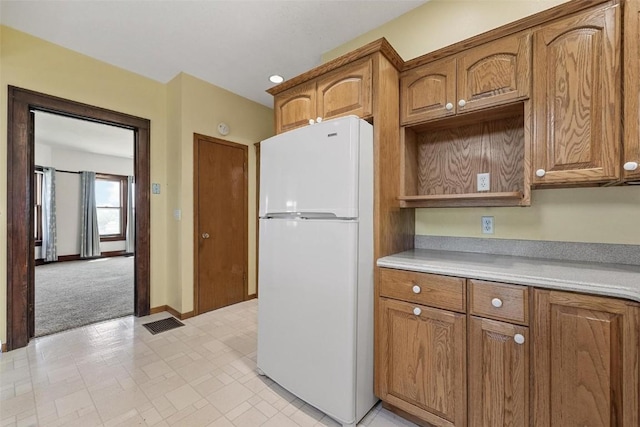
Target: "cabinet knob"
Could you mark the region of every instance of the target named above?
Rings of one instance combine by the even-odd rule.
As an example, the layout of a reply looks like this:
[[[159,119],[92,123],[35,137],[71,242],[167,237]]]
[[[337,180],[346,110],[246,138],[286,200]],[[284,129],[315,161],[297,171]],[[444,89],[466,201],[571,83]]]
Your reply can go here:
[[[422,291],[421,290],[420,286],[416,285],[414,285],[412,289],[413,291],[413,293],[418,294]]]
[[[497,298],[493,298],[491,302],[492,306],[496,308],[498,308],[502,307],[503,303],[501,299]]]
[[[546,173],[547,172],[543,169],[540,169],[536,170],[536,176],[539,177],[544,177]]]
[[[625,162],[623,166],[624,170],[629,171],[633,171],[637,170],[638,166],[638,163],[636,162],[631,161],[629,162]]]
[[[322,122],[322,118],[321,117],[317,117],[316,119],[316,123],[320,123]]]
[[[466,105],[466,101],[464,99],[460,99],[458,102],[458,106],[460,107],[464,107]]]
[[[453,104],[449,102],[449,104],[448,102],[445,106],[446,110],[451,111],[453,108]]]
[[[515,334],[514,337],[514,341],[518,344],[523,344],[525,341],[525,337],[521,334]]]
[[[209,239],[210,237],[211,236],[207,233],[202,233],[201,237],[204,239]]]
[[[313,125],[315,123],[314,119],[309,119],[309,125]]]
[[[420,315],[422,311],[419,307],[415,307],[413,310],[413,314],[417,316],[419,316]]]

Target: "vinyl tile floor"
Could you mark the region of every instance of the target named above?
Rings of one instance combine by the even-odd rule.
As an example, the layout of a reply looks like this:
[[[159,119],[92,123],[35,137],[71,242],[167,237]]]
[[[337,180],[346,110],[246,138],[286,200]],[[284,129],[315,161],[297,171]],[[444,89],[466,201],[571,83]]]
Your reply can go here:
[[[171,316],[166,312],[140,318],[130,316],[95,324],[32,340],[26,348],[0,354],[0,426],[190,426],[284,427],[339,426],[333,419],[297,398],[269,379],[256,374],[257,319],[257,300],[252,300],[184,320],[185,326],[153,335],[143,327],[143,323]],[[415,426],[384,409],[378,403],[358,425],[368,427]]]

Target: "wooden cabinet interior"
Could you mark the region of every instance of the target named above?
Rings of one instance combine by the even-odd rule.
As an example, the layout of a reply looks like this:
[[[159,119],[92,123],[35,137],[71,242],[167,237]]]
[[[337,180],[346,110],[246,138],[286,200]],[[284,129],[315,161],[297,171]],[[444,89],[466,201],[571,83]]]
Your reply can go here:
[[[478,112],[411,127],[403,127],[401,134],[401,146],[403,150],[400,207],[487,206],[526,206],[531,203],[527,175],[525,171],[529,143],[528,108],[526,103],[517,103],[488,112]],[[479,173],[490,173],[490,192],[477,192],[477,177]]]

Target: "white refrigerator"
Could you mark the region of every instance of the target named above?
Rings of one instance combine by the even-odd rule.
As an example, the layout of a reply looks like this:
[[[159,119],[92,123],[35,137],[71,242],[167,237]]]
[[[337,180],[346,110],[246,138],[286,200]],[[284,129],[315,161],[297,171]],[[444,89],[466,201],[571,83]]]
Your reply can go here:
[[[354,426],[377,402],[373,389],[373,132],[371,124],[352,116],[323,122],[287,132],[262,141],[260,152],[259,260],[258,337],[257,364],[258,370],[295,395],[345,426]]]

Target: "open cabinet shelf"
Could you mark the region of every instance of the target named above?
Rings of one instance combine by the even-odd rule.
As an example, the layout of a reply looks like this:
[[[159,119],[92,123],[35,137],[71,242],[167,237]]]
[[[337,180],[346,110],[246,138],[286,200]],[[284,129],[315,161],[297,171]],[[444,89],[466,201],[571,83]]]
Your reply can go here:
[[[433,195],[409,196],[399,197],[401,207],[415,208],[416,207],[444,207],[467,206],[520,206],[523,196],[523,192],[515,191],[516,192],[484,193],[449,194]]]
[[[525,168],[528,164],[527,157],[529,118],[528,103],[520,103],[403,128],[401,143],[404,154],[402,168],[400,206],[405,208],[426,207],[507,206],[528,206],[530,202],[529,182]],[[477,176],[481,173],[490,173],[490,191],[477,191]]]

